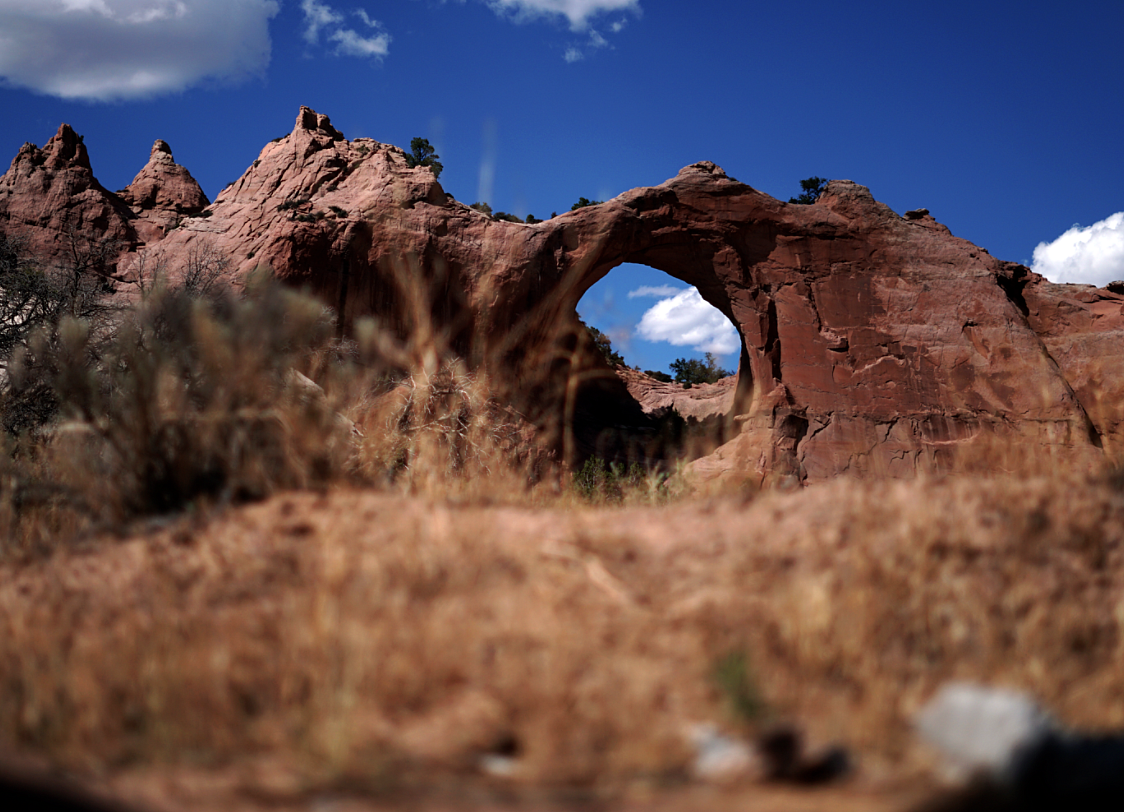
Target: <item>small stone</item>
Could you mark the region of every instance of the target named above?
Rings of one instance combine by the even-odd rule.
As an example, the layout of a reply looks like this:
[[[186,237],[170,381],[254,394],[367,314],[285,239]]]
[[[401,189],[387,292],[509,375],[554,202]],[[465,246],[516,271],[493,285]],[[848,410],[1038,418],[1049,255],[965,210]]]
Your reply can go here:
[[[481,771],[490,776],[497,778],[511,778],[516,774],[518,767],[518,760],[514,757],[489,753],[484,755],[479,758],[478,764]]]
[[[755,752],[743,741],[721,734],[715,725],[703,723],[692,726],[688,732],[688,737],[695,750],[695,756],[691,765],[692,775],[698,780],[710,782],[724,783],[746,777],[759,771],[760,762]]]
[[[943,756],[946,776],[954,782],[982,778],[1004,783],[1014,780],[1022,759],[1057,729],[1055,722],[1026,695],[1015,691],[989,688],[968,683],[949,683],[917,715],[915,722],[920,737]]]

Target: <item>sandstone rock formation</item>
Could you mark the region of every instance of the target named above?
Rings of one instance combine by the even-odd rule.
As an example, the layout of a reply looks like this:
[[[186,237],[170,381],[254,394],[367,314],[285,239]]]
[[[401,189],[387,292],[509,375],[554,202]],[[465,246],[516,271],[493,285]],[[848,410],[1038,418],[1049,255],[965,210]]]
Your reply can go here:
[[[157,139],[151,151],[149,161],[126,188],[116,194],[128,205],[137,219],[134,224],[141,243],[154,243],[163,238],[168,231],[177,227],[183,217],[201,213],[211,203],[188,170],[174,161],[171,149],[165,141]]]
[[[786,204],[731,178],[711,162],[694,164],[659,186],[634,189],[609,201],[532,225],[497,221],[450,198],[427,168],[409,168],[403,150],[368,139],[346,140],[324,115],[302,108],[292,133],[267,145],[241,178],[218,196],[207,217],[186,218],[155,247],[174,263],[200,247],[229,254],[237,281],[260,267],[316,294],[342,314],[345,324],[370,313],[408,333],[429,321],[452,348],[514,384],[511,391],[567,418],[580,414],[611,429],[634,418],[612,406],[624,387],[575,340],[575,305],[591,286],[624,261],[649,265],[695,287],[736,326],[743,345],[736,391],[730,398],[738,435],[694,466],[699,475],[815,482],[843,473],[896,476],[996,464],[995,446],[1080,465],[1096,463],[1121,443],[1121,400],[1115,396],[1124,355],[1124,296],[1102,289],[1048,283],[1024,267],[993,258],[984,250],[953,236],[923,208],[900,217],[854,182],[833,180],[814,205]],[[22,150],[0,188],[13,188],[35,176],[61,198],[70,187],[104,207],[106,230],[129,227],[91,176],[80,190],[76,179],[89,163],[65,126],[44,151]],[[160,191],[171,183],[147,167],[125,194],[131,200],[185,201]],[[600,395],[581,407],[568,400],[567,376],[599,378]],[[0,214],[15,223],[12,203],[0,200]],[[55,221],[34,221],[46,240]],[[85,205],[61,201],[88,220]],[[39,167],[63,163],[51,176]]]
[[[474,261],[472,243],[480,245],[491,219],[456,202],[446,195],[428,169],[408,169],[403,150],[365,138],[347,142],[326,116],[301,107],[293,132],[268,144],[240,179],[222,191],[211,206],[212,217],[185,220],[160,246],[169,257],[185,256],[189,249],[210,246],[231,256],[240,279],[262,265],[290,283],[308,286],[335,306],[342,301],[348,318],[382,310],[380,298],[392,272],[411,273],[410,263],[420,262],[432,241],[445,236],[442,253],[463,254],[465,261]],[[344,275],[344,257],[356,265]]]
[[[1086,285],[1054,284],[1036,277],[1018,291],[1020,309],[1025,305],[1026,317],[1092,421],[1109,453],[1119,453],[1124,434],[1124,354],[1121,350],[1124,342],[1124,311],[1121,293]]]
[[[127,250],[136,244],[137,236],[132,224],[133,215],[125,203],[95,179],[83,139],[68,125],[64,124],[42,149],[28,142],[19,150],[8,171],[0,179],[0,229],[24,235],[31,250],[48,262],[68,262],[73,252],[113,244],[113,260],[119,250]]]
[[[712,384],[698,384],[686,389],[682,384],[659,381],[640,371],[626,368],[617,368],[617,374],[625,384],[631,397],[637,401],[645,413],[657,413],[663,410],[672,410],[685,418],[701,421],[728,415],[733,407],[737,381],[737,376],[726,377]]]
[[[106,190],[95,178],[83,139],[65,123],[42,149],[25,143],[0,181],[0,228],[26,237],[29,249],[47,263],[66,266],[75,262],[75,254],[98,255],[99,271],[111,276],[131,263],[127,257],[137,249],[159,241],[185,218],[200,214],[210,202],[188,170],[174,162],[169,145],[160,139],[155,142],[148,162],[128,187],[116,193]]]

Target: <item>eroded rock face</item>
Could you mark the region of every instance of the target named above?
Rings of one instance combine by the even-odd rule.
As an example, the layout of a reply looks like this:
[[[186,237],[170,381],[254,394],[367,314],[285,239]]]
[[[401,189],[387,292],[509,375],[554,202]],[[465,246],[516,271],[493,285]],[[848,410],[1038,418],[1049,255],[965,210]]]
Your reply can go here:
[[[133,215],[126,204],[96,181],[83,140],[69,125],[64,124],[42,149],[28,142],[20,149],[7,172],[0,179],[0,229],[23,235],[27,239],[29,249],[48,262],[66,263],[74,250],[88,250],[95,244],[113,243],[113,256],[136,245],[137,235],[132,223]]]
[[[268,144],[240,179],[217,195],[208,218],[187,219],[161,243],[161,248],[173,261],[191,249],[208,245],[231,256],[239,279],[263,265],[285,281],[309,287],[333,305],[342,304],[348,318],[386,310],[384,299],[395,294],[388,286],[395,273],[416,278],[424,272],[432,279],[435,269],[417,264],[443,236],[440,254],[474,261],[491,219],[447,197],[428,168],[408,169],[405,151],[367,138],[347,142],[326,116],[302,107],[292,133]]]
[[[1037,277],[1018,292],[1025,305],[1027,319],[1096,428],[1107,452],[1115,456],[1121,453],[1124,437],[1124,298],[1120,294],[1088,285],[1054,284]]]
[[[157,139],[151,151],[149,161],[126,188],[116,194],[130,207],[136,218],[134,225],[142,243],[155,243],[164,237],[169,230],[174,229],[185,215],[197,215],[211,203],[188,170],[174,161],[171,149],[165,141]]]
[[[652,266],[690,284],[736,325],[743,345],[737,388],[729,397],[738,435],[693,467],[700,476],[816,482],[841,474],[891,476],[999,465],[993,449],[1015,447],[1069,464],[1094,464],[1120,444],[1122,399],[1115,394],[1124,360],[1124,296],[1101,289],[1054,285],[951,234],[923,208],[900,217],[851,181],[832,181],[815,205],[786,204],[737,181],[709,162],[694,164],[659,186],[634,189],[606,202],[532,225],[497,221],[450,198],[427,168],[408,168],[403,150],[368,139],[347,140],[324,116],[302,107],[292,133],[267,145],[241,178],[217,197],[207,218],[188,218],[154,247],[175,263],[203,246],[232,257],[236,281],[263,266],[287,282],[309,288],[348,321],[372,313],[407,333],[429,320],[459,353],[505,377],[527,401],[550,399],[566,389],[567,375],[595,372],[589,352],[574,352],[575,305],[591,286],[624,261]],[[600,406],[575,411],[572,404],[556,407],[595,418]],[[610,373],[602,395],[623,390]]]
[[[672,410],[686,419],[700,421],[726,416],[734,406],[737,383],[737,376],[726,377],[712,384],[699,384],[689,387],[674,382],[670,383],[659,381],[640,371],[619,367],[615,372],[625,384],[630,395],[638,402],[645,413],[658,413],[665,410]]]

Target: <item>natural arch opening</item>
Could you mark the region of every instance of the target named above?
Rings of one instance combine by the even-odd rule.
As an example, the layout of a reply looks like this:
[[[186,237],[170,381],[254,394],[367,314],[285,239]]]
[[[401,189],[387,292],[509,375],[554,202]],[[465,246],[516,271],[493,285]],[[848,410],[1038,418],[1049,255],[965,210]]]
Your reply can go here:
[[[593,442],[595,454],[620,456],[609,439],[624,432],[652,436],[652,443],[627,443],[633,456],[639,446],[648,461],[691,458],[707,454],[734,435],[741,391],[738,375],[746,345],[735,322],[690,281],[660,268],[635,262],[618,262],[595,269],[585,280],[593,279],[576,304],[577,314],[619,381],[616,392],[634,401],[633,414],[642,416],[633,426],[620,426],[621,412],[605,409],[618,424],[588,427],[599,435]],[[727,300],[708,292],[729,308]]]

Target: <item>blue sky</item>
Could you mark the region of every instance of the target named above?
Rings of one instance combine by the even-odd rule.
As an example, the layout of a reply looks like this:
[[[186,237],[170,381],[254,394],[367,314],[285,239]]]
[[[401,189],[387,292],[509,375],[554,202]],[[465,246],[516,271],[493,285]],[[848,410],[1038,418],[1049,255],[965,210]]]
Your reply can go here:
[[[1124,4],[1076,0],[1067,4],[948,0],[929,4],[874,0],[785,3],[646,0],[0,0],[0,161],[9,161],[26,140],[42,145],[64,120],[85,136],[97,177],[110,189],[123,188],[144,164],[154,139],[165,138],[211,197],[245,170],[267,141],[290,130],[300,104],[329,115],[347,137],[365,136],[407,147],[412,136],[428,136],[446,165],[440,183],[464,203],[484,199],[496,210],[546,217],[567,210],[578,197],[605,199],[637,186],[658,184],[691,162],[713,160],[738,179],[782,199],[799,192],[799,179],[814,175],[855,180],[898,212],[924,206],[953,231],[1006,259],[1031,263],[1057,281],[1106,282],[1124,276],[1124,106],[1122,96]],[[635,268],[617,270],[582,300],[582,316],[611,335],[630,363],[663,369],[672,358],[727,346],[681,284],[658,272]],[[676,294],[628,295],[642,287],[675,287],[680,299],[643,323],[645,312]],[[679,346],[644,339],[676,332],[699,339]]]

